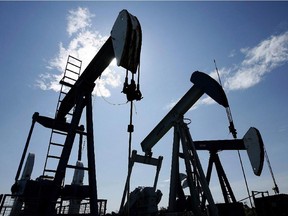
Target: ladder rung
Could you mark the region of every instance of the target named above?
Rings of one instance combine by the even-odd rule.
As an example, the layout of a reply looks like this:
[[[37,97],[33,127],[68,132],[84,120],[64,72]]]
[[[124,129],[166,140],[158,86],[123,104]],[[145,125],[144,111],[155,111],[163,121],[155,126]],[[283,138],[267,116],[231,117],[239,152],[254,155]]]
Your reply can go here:
[[[57,131],[59,130],[54,130],[51,132],[62,135],[67,135],[67,132]]]
[[[60,159],[61,157],[60,156],[48,155],[46,156],[49,158]]]
[[[50,142],[51,146],[52,145],[63,147],[64,145],[63,144],[53,143],[55,142]]]
[[[68,92],[61,91],[60,93],[63,94],[67,95]]]
[[[73,87],[73,84],[71,84],[62,80],[61,79],[59,83],[66,86],[71,87]]]
[[[56,170],[46,169],[44,169],[44,172],[56,173]],[[46,176],[45,175],[45,177],[46,177]]]
[[[178,156],[182,159],[184,159],[184,154],[180,152],[179,151]]]
[[[73,56],[69,55],[68,57],[68,61],[69,63],[69,58],[72,58],[77,61],[81,63],[82,63],[82,61]]]
[[[87,132],[77,130],[76,132],[79,134],[85,135],[86,137],[87,133]]]
[[[67,76],[64,76],[62,80],[66,79],[64,78],[71,80],[75,82],[78,80]],[[68,69],[67,68],[67,70],[68,70]]]
[[[74,165],[68,165],[65,167],[69,168],[83,170],[88,170],[86,171],[90,170],[86,167],[78,167]]]
[[[76,67],[80,69],[82,67],[75,64],[74,63],[68,62],[67,67],[68,66],[68,64],[73,65],[75,67]],[[66,68],[66,70],[68,70],[70,69]],[[72,70],[71,72],[73,72]]]

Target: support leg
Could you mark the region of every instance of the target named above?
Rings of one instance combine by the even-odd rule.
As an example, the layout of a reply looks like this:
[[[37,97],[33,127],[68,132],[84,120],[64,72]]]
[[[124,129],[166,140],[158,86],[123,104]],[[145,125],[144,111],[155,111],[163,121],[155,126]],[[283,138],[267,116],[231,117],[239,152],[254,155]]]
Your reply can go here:
[[[168,210],[172,212],[175,211],[176,207],[177,186],[178,182],[177,183],[177,178],[179,178],[179,148],[180,138],[178,133],[176,129],[174,129],[174,138],[173,142],[172,159],[171,169],[170,182],[170,186],[169,201]]]
[[[95,163],[94,142],[93,124],[92,105],[92,98],[91,94],[87,94],[86,97],[86,108],[87,138],[87,151],[89,175],[89,183],[90,207],[91,215],[99,216],[98,215],[98,206],[97,199],[98,201],[97,193],[96,172]]]
[[[225,202],[226,203],[235,203],[237,202],[231,187],[229,183],[228,179],[225,173],[222,165],[220,161],[219,157],[217,153],[216,152],[214,158],[215,162],[215,166],[217,171],[218,176],[222,191]]]
[[[214,159],[213,152],[210,152],[210,154],[208,166],[206,176],[206,180],[208,185],[208,187],[211,179],[212,170],[214,161]],[[207,200],[205,196],[202,199],[201,206],[202,210],[205,206],[206,200]]]
[[[215,204],[204,173],[193,142],[191,135],[187,126],[182,119],[177,125],[179,132],[182,144],[183,152],[185,160],[185,164],[187,172],[187,178],[192,200],[192,204],[194,205],[194,209],[196,215],[201,215],[201,211],[200,198],[199,196],[206,197],[209,204],[210,212],[211,216],[218,216],[218,212],[217,208]],[[191,164],[193,168],[193,174],[195,177],[195,179],[192,179],[192,173]],[[201,186],[201,190],[195,187]]]

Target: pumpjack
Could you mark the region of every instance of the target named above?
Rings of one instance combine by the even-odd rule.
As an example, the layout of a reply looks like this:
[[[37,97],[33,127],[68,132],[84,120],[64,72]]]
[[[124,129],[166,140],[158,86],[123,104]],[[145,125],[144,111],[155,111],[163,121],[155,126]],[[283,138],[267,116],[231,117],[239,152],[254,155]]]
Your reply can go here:
[[[241,204],[237,203],[218,156],[217,152],[223,150],[247,150],[255,175],[260,175],[262,170],[264,157],[263,148],[263,142],[259,131],[255,128],[251,127],[243,138],[238,140],[193,141],[192,137],[189,131],[188,124],[185,120],[184,115],[197,101],[201,96],[205,93],[226,109],[229,108],[227,97],[221,86],[212,78],[203,72],[195,71],[192,75],[190,80],[194,84],[170,111],[156,126],[141,143],[142,149],[146,156],[152,155],[152,147],[172,128],[174,128],[173,142],[172,147],[172,159],[170,181],[168,212],[189,212],[195,215],[211,215],[215,216],[222,215],[239,215],[244,216],[243,208]],[[215,204],[209,185],[213,163],[215,163],[221,187],[225,201],[224,211],[219,204]],[[197,151],[199,150],[210,150],[210,160],[206,176],[205,176]],[[180,172],[180,159],[183,159],[186,173]],[[233,122],[230,122],[229,130],[236,133]],[[185,195],[182,187],[189,187],[189,195]],[[223,212],[230,208],[230,214],[224,214]],[[231,203],[235,205],[228,205]]]
[[[138,19],[126,10],[122,10],[118,16],[111,31],[111,35],[106,41],[78,79],[70,77],[70,81],[61,80],[61,84],[70,89],[62,98],[54,118],[42,116],[38,113],[33,114],[32,123],[18,169],[15,179],[15,183],[12,187],[12,195],[15,199],[12,209],[7,210],[10,212],[3,213],[5,209],[1,208],[1,215],[28,215],[47,216],[67,214],[74,215],[79,215],[83,214],[92,215],[104,215],[106,208],[106,202],[98,198],[97,192],[94,149],[92,113],[92,93],[96,81],[114,58],[116,58],[118,66],[121,66],[132,73],[131,83],[129,85],[127,76],[124,85],[124,91],[129,101],[142,99],[141,93],[139,87],[133,80],[139,66],[142,38],[141,26]],[[64,137],[64,143],[60,143],[50,140],[49,147],[56,146],[62,149],[61,154],[56,156],[51,153],[47,153],[47,159],[52,159],[56,160],[57,167],[52,169],[45,165],[43,174],[34,180],[30,179],[31,174],[34,161],[34,154],[29,154],[21,180],[19,178],[27,152],[34,127],[36,123],[52,130],[52,133]],[[87,158],[88,164],[85,168],[82,162],[78,161],[76,166],[68,164],[71,152],[76,136],[80,136],[80,141],[84,135],[87,140]],[[66,169],[75,169],[74,178],[72,184],[64,184]],[[84,110],[86,111],[86,130],[84,125],[80,125],[80,120]],[[83,185],[83,171],[88,172],[88,185]],[[79,68],[74,59],[69,64]],[[68,208],[63,205],[63,201],[70,201]],[[81,206],[80,202],[86,200],[85,206]],[[71,84],[71,80],[76,81]],[[84,210],[80,213],[80,208]],[[70,208],[74,206],[74,210]]]
[[[242,139],[236,139],[236,132],[225,92],[220,84],[208,75],[202,72],[196,71],[192,75],[190,81],[194,84],[180,100],[143,140],[140,144],[144,155],[138,154],[136,150],[129,154],[128,173],[119,212],[111,214],[122,216],[186,215],[205,216],[244,216],[243,205],[236,200],[220,160],[218,152],[225,150],[246,150],[248,155],[255,175],[259,176],[262,171],[264,159],[264,144],[259,130],[253,127],[249,129]],[[138,83],[135,82],[134,77],[139,67],[142,39],[142,31],[138,19],[126,10],[121,10],[112,28],[111,35],[80,76],[80,69],[83,62],[69,55],[64,77],[60,82],[61,86],[55,117],[42,116],[36,111],[32,118],[32,124],[30,129],[11,191],[11,195],[0,195],[0,215],[23,216],[89,215],[93,216],[106,215],[106,204],[107,200],[99,199],[97,192],[93,123],[92,119],[92,93],[96,81],[115,57],[118,65],[126,69],[126,76],[122,91],[130,102],[142,99],[138,75]],[[185,115],[191,108],[205,93],[226,109],[230,125],[229,129],[233,136],[234,140],[227,140],[193,141]],[[174,130],[172,148],[172,155],[168,207],[167,212],[159,212],[158,205],[162,196],[162,192],[156,188],[162,163],[164,157],[153,158],[152,149],[157,143],[172,127]],[[51,135],[48,150],[42,175],[35,179],[30,179],[36,155],[30,152],[26,158],[35,123],[51,130]],[[139,187],[130,193],[131,172],[135,163],[156,166],[156,172],[153,187]],[[209,186],[213,164],[215,165],[225,203],[216,205],[211,192]],[[202,150],[210,151],[210,156],[206,176],[197,153]],[[72,149],[78,139],[79,143],[77,160],[76,165],[69,164]],[[87,141],[87,166],[82,161],[82,152],[83,136]],[[72,184],[68,184],[65,180],[67,169],[74,169]],[[84,172],[88,172],[88,185],[83,185]],[[80,121],[84,112],[86,125],[80,125]],[[56,155],[52,148],[55,147],[60,148],[60,155]],[[133,132],[133,126],[130,122],[128,126],[128,132]],[[52,168],[48,162],[53,159],[56,167]],[[128,70],[132,75],[131,82],[128,84]],[[189,189],[188,195],[184,193],[184,187]],[[258,199],[256,203],[260,206],[263,202]],[[8,199],[12,199],[12,204],[7,204]],[[185,167],[185,172],[181,171],[181,167]],[[66,73],[73,73],[73,78]],[[23,168],[25,157],[27,162]],[[78,72],[73,71],[76,67]],[[181,162],[185,166],[180,166]]]

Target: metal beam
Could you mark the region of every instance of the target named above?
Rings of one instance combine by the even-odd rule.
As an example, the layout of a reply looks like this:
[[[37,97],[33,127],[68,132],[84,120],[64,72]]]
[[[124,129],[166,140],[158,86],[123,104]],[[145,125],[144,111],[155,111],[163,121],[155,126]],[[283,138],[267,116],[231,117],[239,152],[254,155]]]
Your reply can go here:
[[[38,115],[33,115],[33,120],[34,120],[38,123],[47,128],[53,129],[65,132],[68,132],[71,126],[71,124],[66,122],[60,121],[55,120],[55,119],[44,116],[40,116],[39,113],[34,113]],[[76,132],[80,134],[85,134],[84,130],[84,126],[82,125],[77,127]]]
[[[177,119],[191,108],[196,102],[204,93],[201,89],[198,88],[194,85],[182,98],[174,107],[158,124],[148,135],[141,143],[142,150],[146,153],[149,153],[154,145],[170,130],[173,125],[175,120]]]
[[[59,120],[65,120],[65,117],[68,113],[74,106],[76,102],[76,98],[80,91],[84,95],[92,92],[94,87],[94,83],[96,79],[100,77],[102,73],[109,65],[115,56],[111,37],[109,37],[105,43],[98,52],[78,79],[67,94],[61,103],[59,110],[56,117]]]
[[[208,94],[209,96],[222,106],[227,107],[228,103],[226,95],[221,86],[212,78],[208,75],[202,72],[196,71],[192,74],[190,81],[194,84],[190,89],[171,110],[158,124],[148,135],[141,143],[142,150],[147,154],[151,154],[151,150],[154,145],[167,133],[180,117],[184,115],[197,101],[204,93]]]
[[[213,151],[232,150],[246,150],[244,143],[245,142],[241,139],[236,139],[234,140],[216,140],[198,141],[194,141],[194,143],[196,150],[204,150]]]
[[[86,117],[87,137],[87,149],[88,167],[89,171],[88,172],[89,192],[90,198],[90,205],[91,215],[99,216],[97,200],[98,200],[96,174],[95,155],[94,144],[93,121],[92,100],[92,95],[88,93],[87,95],[86,93],[86,104],[87,102],[86,111]]]

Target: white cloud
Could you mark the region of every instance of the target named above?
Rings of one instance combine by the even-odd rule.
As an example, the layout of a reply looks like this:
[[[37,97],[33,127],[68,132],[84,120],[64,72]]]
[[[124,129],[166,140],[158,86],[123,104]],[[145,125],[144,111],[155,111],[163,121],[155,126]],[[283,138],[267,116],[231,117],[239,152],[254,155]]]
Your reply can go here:
[[[205,97],[197,101],[189,110],[190,112],[190,110],[194,110],[198,108],[199,106],[204,105],[209,105],[217,103],[211,98],[212,97],[206,96]],[[170,110],[178,103],[180,99],[178,100],[171,100],[171,102],[167,105],[163,108],[166,110]]]
[[[241,64],[235,69],[230,72],[229,76],[225,80],[224,87],[228,90],[233,90],[244,89],[249,88],[261,82],[266,74],[273,71],[276,68],[288,62],[288,32],[284,32],[284,33],[276,36],[272,36],[269,38],[261,42],[253,48],[244,48],[240,50],[245,56],[245,57]]]
[[[78,7],[77,10],[70,10],[68,15],[67,18],[68,23],[67,24],[67,32],[68,32],[70,36],[80,30],[84,30],[86,27],[90,27],[91,25],[91,18],[95,16],[94,15],[90,13],[90,11],[86,8],[84,8]]]
[[[216,103],[211,97],[207,96],[206,97],[201,100],[200,99],[199,105],[202,104],[206,105],[215,104]]]
[[[236,50],[233,49],[228,56],[230,58],[232,58],[236,56]]]
[[[240,52],[244,54],[244,60],[240,64],[231,66],[232,67],[218,69],[222,82],[225,91],[229,91],[245,89],[252,87],[262,81],[267,73],[273,72],[273,70],[279,67],[288,62],[288,31],[278,35],[274,35],[264,40],[252,48],[246,47],[240,49]],[[195,109],[201,105],[213,104],[215,102],[209,97],[205,97],[197,102],[191,109]],[[165,108],[170,109],[178,102],[174,100],[168,104]],[[218,76],[215,70],[209,74],[213,78],[218,81]]]
[[[180,99],[176,100],[171,100],[169,104],[168,104],[163,108],[166,110],[170,110],[177,104]]]
[[[231,71],[233,71],[235,67],[234,68],[230,67],[232,68],[228,68],[222,67],[224,68],[220,68],[218,71],[221,81],[222,85],[223,84],[223,80],[226,80],[228,77],[229,79],[229,77],[231,73]],[[217,73],[215,69],[214,71],[209,74],[212,78],[219,82],[219,78]]]
[[[62,76],[45,73],[47,74],[40,74],[39,78],[41,79],[36,80],[37,85],[40,89],[45,90],[51,90],[60,91],[60,87],[59,82],[62,77]]]
[[[71,35],[73,34],[66,48],[61,41],[59,44],[59,50],[55,57],[50,60],[47,66],[49,73],[41,74],[36,82],[36,85],[43,90],[51,90],[58,91],[60,90],[60,86],[59,82],[63,76],[69,54],[70,55],[83,61],[82,62],[81,73],[87,66],[108,38],[108,36],[102,36],[99,32],[91,30],[91,19],[94,15],[90,13],[87,8],[78,8],[77,10],[73,10],[69,11],[67,32]],[[120,86],[120,74],[115,72],[115,63],[107,67],[107,69],[102,73],[101,78],[96,81],[97,88],[94,88],[93,94],[99,96],[109,97],[111,95],[108,87],[112,87],[112,88]],[[57,74],[54,74],[56,70]]]

